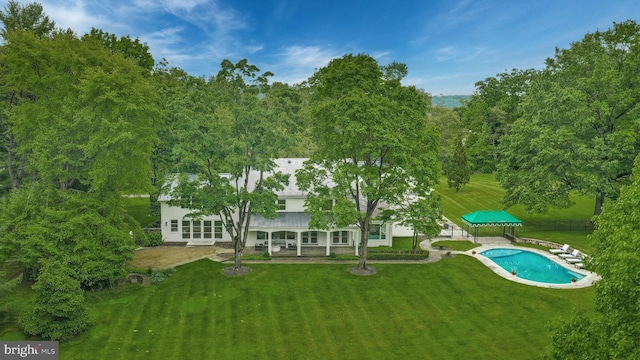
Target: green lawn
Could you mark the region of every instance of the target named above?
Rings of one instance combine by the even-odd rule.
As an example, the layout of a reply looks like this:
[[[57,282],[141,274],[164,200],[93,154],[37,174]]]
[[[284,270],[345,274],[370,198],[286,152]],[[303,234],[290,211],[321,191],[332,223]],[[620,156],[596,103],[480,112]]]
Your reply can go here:
[[[440,183],[435,189],[442,196],[444,214],[448,219],[462,226],[461,216],[477,210],[492,210],[505,208],[500,202],[504,195],[504,191],[492,174],[476,174],[471,177],[471,181],[458,192],[447,186],[446,179],[442,179]],[[575,204],[567,209],[558,209],[550,208],[548,212],[541,214],[529,213],[520,205],[512,207],[506,210],[523,221],[525,228],[516,228],[516,236],[534,238],[562,243],[569,243],[572,247],[576,247],[586,252],[591,252],[592,248],[587,239],[588,231],[527,231],[526,227],[527,223],[532,224],[541,221],[550,221],[576,219],[591,219],[595,203],[594,199],[578,195],[571,197]],[[483,228],[483,235],[491,235],[494,230],[496,235],[501,234],[501,228]]]
[[[434,263],[415,265],[376,265],[378,275],[366,277],[352,275],[347,270],[350,265],[298,265],[252,264],[253,272],[243,277],[226,277],[220,272],[226,265],[204,260],[179,267],[177,273],[163,283],[142,288],[131,286],[121,291],[87,293],[97,324],[88,332],[60,347],[61,359],[202,359],[209,358],[232,359],[461,359],[537,359],[550,341],[548,326],[564,316],[574,307],[593,312],[593,289],[567,290],[542,289],[511,282],[500,277],[473,258],[458,256]]]

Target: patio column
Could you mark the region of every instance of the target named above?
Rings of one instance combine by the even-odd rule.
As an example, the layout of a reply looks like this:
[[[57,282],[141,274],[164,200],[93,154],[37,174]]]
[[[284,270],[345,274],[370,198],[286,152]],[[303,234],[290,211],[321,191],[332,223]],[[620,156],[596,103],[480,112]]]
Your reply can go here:
[[[301,239],[302,235],[301,235],[303,231],[297,231],[296,234],[296,252],[298,257],[302,256],[301,255]]]
[[[353,231],[354,235],[354,239],[355,247],[354,245],[355,251],[355,256],[358,256],[359,254],[359,245],[360,241],[359,237],[360,233],[357,229]]]
[[[330,231],[326,231],[327,235],[326,248],[326,256],[329,256],[330,254],[331,235],[331,233]]]
[[[267,231],[268,245],[268,252],[271,257],[272,255],[272,233],[270,230],[268,233]]]

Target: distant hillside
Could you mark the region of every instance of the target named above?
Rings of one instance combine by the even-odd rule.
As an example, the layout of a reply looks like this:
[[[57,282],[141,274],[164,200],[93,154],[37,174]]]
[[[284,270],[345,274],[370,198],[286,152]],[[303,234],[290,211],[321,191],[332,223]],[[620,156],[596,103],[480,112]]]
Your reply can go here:
[[[453,108],[461,106],[461,100],[465,99],[466,100],[470,99],[470,95],[440,95],[438,96],[432,96],[432,102],[433,106],[438,106],[448,108]]]

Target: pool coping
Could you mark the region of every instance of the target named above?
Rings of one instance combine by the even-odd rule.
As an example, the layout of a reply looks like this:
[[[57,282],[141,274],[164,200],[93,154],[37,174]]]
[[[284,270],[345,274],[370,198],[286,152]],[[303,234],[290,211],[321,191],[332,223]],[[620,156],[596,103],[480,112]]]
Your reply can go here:
[[[508,280],[527,285],[545,288],[564,289],[574,289],[590,287],[602,278],[599,275],[586,269],[579,269],[571,266],[557,256],[539,249],[531,248],[524,248],[520,246],[516,246],[509,244],[493,244],[489,245],[484,245],[461,253],[476,258],[495,273]],[[530,251],[541,255],[565,268],[580,274],[585,275],[584,279],[568,284],[554,284],[537,282],[520,278],[504,269],[487,257],[479,254],[484,251],[499,248],[506,248]]]

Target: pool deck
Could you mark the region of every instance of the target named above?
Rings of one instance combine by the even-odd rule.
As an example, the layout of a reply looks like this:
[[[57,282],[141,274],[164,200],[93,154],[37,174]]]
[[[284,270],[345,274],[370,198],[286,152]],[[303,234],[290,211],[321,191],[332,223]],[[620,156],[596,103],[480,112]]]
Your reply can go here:
[[[579,269],[560,258],[558,256],[542,250],[531,248],[525,248],[513,245],[509,240],[501,237],[479,237],[478,242],[482,246],[467,251],[451,252],[461,254],[473,257],[477,259],[497,274],[507,279],[515,282],[538,287],[560,289],[574,289],[583,288],[591,286],[601,279],[599,275],[590,271],[583,269]],[[569,284],[554,284],[537,282],[520,278],[504,269],[488,258],[480,254],[481,252],[496,248],[506,248],[531,251],[545,257],[550,260],[570,270],[585,276],[583,279]]]

